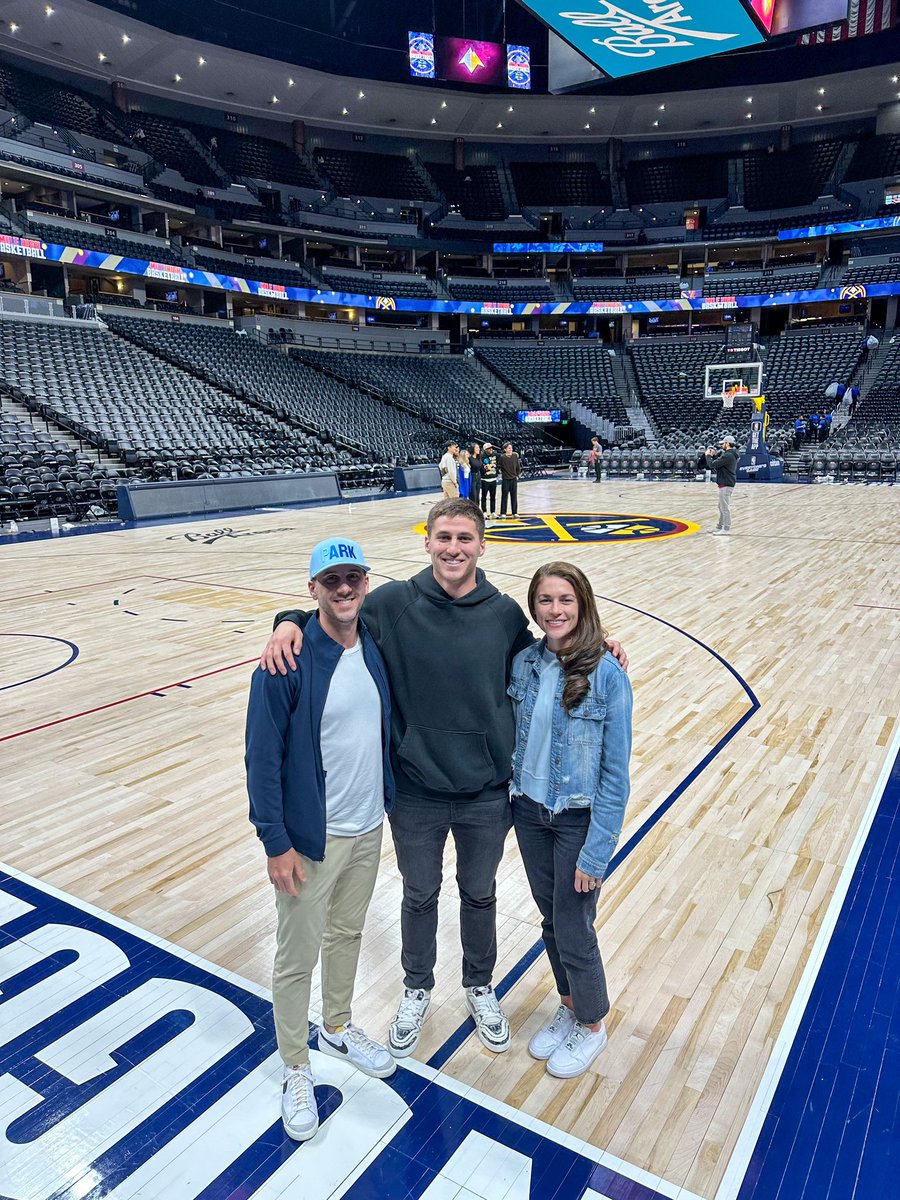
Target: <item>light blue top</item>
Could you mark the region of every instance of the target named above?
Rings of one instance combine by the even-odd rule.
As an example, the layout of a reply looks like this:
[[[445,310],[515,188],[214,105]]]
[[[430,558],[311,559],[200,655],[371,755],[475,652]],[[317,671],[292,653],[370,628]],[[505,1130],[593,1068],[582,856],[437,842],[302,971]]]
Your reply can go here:
[[[610,652],[605,654],[589,678],[589,691],[580,704],[567,714],[561,704],[565,677],[561,670],[553,673],[556,683],[550,722],[548,783],[543,803],[553,814],[575,806],[591,808],[590,829],[577,861],[578,869],[599,879],[604,877],[620,835],[630,789],[629,762],[631,749],[632,689],[627,675]],[[508,692],[513,701],[516,724],[516,742],[513,756],[511,795],[532,794],[525,786],[524,770],[538,698],[546,672],[542,670],[545,640],[521,651],[513,661]]]
[[[561,671],[558,656],[545,647],[540,664],[540,682],[534,705],[522,766],[522,791],[533,800],[546,805],[549,787],[553,712],[558,679]]]

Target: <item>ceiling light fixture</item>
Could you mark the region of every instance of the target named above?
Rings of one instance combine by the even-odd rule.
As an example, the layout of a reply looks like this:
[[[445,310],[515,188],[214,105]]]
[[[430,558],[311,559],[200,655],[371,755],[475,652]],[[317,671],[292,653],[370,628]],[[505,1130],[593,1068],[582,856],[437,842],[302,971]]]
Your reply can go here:
[[[893,84],[897,84],[900,80],[900,76],[895,75],[891,77],[891,81]]]
[[[513,105],[509,105],[507,109],[508,114],[509,113],[513,113],[514,111],[514,107]]]
[[[361,100],[365,99],[365,95],[364,91],[360,90],[358,93],[358,99]]]
[[[198,56],[198,66],[203,67],[206,63],[206,59],[202,56]]]
[[[127,45],[131,40],[130,36],[126,33],[122,33],[121,40],[123,45]]]
[[[590,130],[591,126],[590,123],[585,123],[583,127],[584,131]]]
[[[349,110],[345,107],[343,107],[340,114],[344,116],[349,115]]]
[[[279,103],[279,99],[276,94],[271,97],[270,103],[274,105]]]
[[[102,63],[107,62],[107,57],[104,52],[98,52],[98,61]]]
[[[437,124],[437,122],[436,118],[432,117],[429,123],[433,126]]]
[[[658,107],[659,112],[660,111],[665,111],[665,107],[666,107],[664,103],[661,103]]]
[[[181,82],[183,78],[177,72],[173,77],[173,82],[177,84]]]
[[[446,109],[448,105],[446,100],[443,100],[440,105],[441,109]]]
[[[589,110],[589,115],[593,115],[596,113],[596,109],[593,105]]]
[[[44,11],[47,17],[49,17],[53,15],[55,11],[51,5],[47,4]]]
[[[9,29],[11,33],[15,33],[19,31],[20,26],[14,22],[9,22]]]
[[[659,126],[659,122],[658,120],[654,120],[652,124],[653,127],[657,127]]]
[[[752,115],[754,115],[750,112],[746,112],[745,116],[746,119],[752,119]]]
[[[825,93],[825,88],[823,87],[819,87],[818,90],[818,94],[820,95],[824,95]]]
[[[504,128],[502,122],[497,122],[496,128],[499,130]]]
[[[748,96],[745,101],[749,104],[750,104],[754,101],[752,96]]]
[[[820,112],[823,111],[823,105],[819,104],[817,105],[816,106],[816,111]]]
[[[295,80],[292,78],[288,78],[288,87],[292,87],[295,86]]]

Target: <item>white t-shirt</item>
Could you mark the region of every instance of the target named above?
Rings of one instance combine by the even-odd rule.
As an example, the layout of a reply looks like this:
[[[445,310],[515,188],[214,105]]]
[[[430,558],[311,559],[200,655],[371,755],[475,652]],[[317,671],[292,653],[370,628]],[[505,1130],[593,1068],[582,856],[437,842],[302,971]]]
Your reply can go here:
[[[377,827],[384,819],[384,801],[381,699],[375,682],[366,666],[359,639],[354,647],[344,650],[331,679],[321,721],[320,747],[326,778],[326,833],[331,836],[359,836]]]
[[[442,479],[446,479],[454,483],[458,483],[458,460],[448,451],[441,459],[439,464],[442,475]]]

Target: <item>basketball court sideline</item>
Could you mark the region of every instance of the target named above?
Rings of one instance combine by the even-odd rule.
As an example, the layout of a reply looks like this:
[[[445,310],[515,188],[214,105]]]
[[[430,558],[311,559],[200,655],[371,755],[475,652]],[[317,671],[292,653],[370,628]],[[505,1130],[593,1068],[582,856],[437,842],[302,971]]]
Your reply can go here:
[[[524,1048],[553,1006],[552,976],[538,945],[539,923],[511,837],[498,879],[498,970],[516,1040],[508,1055],[493,1057],[470,1034],[460,988],[452,854],[448,854],[436,990],[416,1064],[397,1087],[408,1112],[387,1108],[380,1152],[422,1167],[403,1195],[514,1197],[515,1158],[507,1184],[463,1188],[473,1175],[399,1148],[391,1130],[432,1139],[450,1101],[434,1099],[432,1127],[420,1111],[438,1082],[466,1113],[468,1136],[510,1142],[487,1118],[506,1119],[580,1157],[567,1165],[573,1191],[531,1183],[532,1195],[673,1197],[734,1200],[803,1010],[795,998],[810,990],[897,749],[897,679],[900,675],[897,494],[893,489],[738,485],[731,538],[711,538],[715,490],[691,483],[602,483],[544,480],[522,486],[524,520],[492,525],[483,565],[496,584],[523,603],[533,569],[552,558],[567,558],[588,571],[607,627],[628,647],[635,693],[633,790],[615,866],[601,896],[599,931],[612,997],[609,1048],[586,1077],[552,1081]],[[344,532],[360,540],[375,567],[372,583],[406,577],[427,564],[418,533],[430,496],[229,516],[0,547],[7,568],[0,586],[0,740],[5,784],[0,805],[10,922],[30,920],[22,905],[40,908],[24,872],[54,905],[91,906],[126,938],[147,934],[144,957],[171,953],[255,997],[250,1026],[263,1031],[275,920],[262,854],[247,820],[241,746],[248,680],[277,609],[305,596],[307,551],[318,538]],[[110,1132],[88,1180],[49,1174],[20,1091],[47,1076],[60,1097],[65,1064],[110,1051],[105,1041],[43,1056],[37,1024],[33,1041],[9,1039],[8,1139],[18,1146],[0,1193],[72,1196],[124,1179]],[[386,1028],[398,996],[400,882],[389,839],[364,941],[355,1008],[373,1034]],[[380,1157],[363,1145],[347,1153],[344,1173],[320,1194],[369,1196]],[[148,1180],[116,1194],[203,1196],[181,1177],[147,1158]],[[0,934],[16,998],[46,978],[26,955],[15,960],[8,926]],[[174,1119],[153,1132],[162,1155],[185,1133]],[[447,647],[446,671],[477,671],[462,647]],[[278,1114],[264,1075],[257,1081],[266,1130]],[[235,1187],[254,1176],[219,1147]],[[273,1164],[263,1194],[280,1195],[290,1181]],[[336,1077],[326,1082],[351,1110],[353,1081]],[[582,1159],[609,1176],[588,1175]],[[458,1175],[458,1191],[439,1190]]]

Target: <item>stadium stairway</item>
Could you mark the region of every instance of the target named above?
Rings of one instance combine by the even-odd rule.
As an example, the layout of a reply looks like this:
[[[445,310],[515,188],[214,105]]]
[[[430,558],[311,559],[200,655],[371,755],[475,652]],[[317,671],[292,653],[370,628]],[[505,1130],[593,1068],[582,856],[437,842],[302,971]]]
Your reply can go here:
[[[74,451],[90,452],[91,456],[101,465],[113,471],[120,470],[126,466],[124,457],[109,454],[93,443],[85,440],[71,430],[40,413],[36,412],[25,403],[11,395],[4,387],[2,398],[2,408],[28,421],[36,428],[40,425],[46,431],[52,434],[55,442],[66,444]]]
[[[638,405],[633,405],[626,404],[626,411],[630,425],[639,433],[643,433],[645,437],[647,446],[651,448],[656,447],[658,443],[657,433],[647,413]]]

